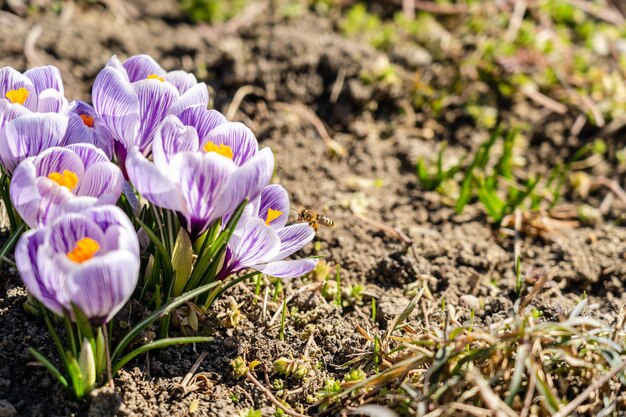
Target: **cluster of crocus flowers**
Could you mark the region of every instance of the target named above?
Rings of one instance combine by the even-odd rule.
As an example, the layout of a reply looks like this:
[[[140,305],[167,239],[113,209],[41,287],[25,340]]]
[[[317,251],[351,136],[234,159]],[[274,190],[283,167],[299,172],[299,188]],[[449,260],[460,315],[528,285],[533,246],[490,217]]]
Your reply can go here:
[[[227,121],[218,111],[208,109],[208,87],[186,71],[165,71],[149,55],[136,55],[122,62],[113,56],[97,76],[92,91],[93,107],[86,102],[66,100],[59,70],[51,66],[35,68],[22,73],[8,67],[0,69],[0,162],[2,167],[1,194],[16,233],[23,232],[15,251],[16,265],[31,295],[52,313],[76,322],[82,335],[93,334],[79,349],[74,345],[73,357],[100,356],[102,345],[95,333],[80,327],[85,321],[106,334],[104,327],[132,296],[139,280],[159,280],[162,289],[185,269],[189,276],[176,289],[186,288],[198,298],[202,284],[216,285],[249,268],[278,278],[293,278],[310,272],[316,266],[316,259],[285,260],[314,239],[314,231],[306,222],[287,226],[290,209],[288,193],[279,185],[269,185],[274,171],[274,157],[270,148],[260,148],[255,136],[244,124]],[[77,396],[93,385],[92,363],[87,361],[76,378],[86,381]],[[139,235],[151,239],[140,246]],[[158,241],[174,235],[177,241]],[[73,355],[60,352],[64,361]],[[146,271],[146,277],[139,277],[139,271]]]

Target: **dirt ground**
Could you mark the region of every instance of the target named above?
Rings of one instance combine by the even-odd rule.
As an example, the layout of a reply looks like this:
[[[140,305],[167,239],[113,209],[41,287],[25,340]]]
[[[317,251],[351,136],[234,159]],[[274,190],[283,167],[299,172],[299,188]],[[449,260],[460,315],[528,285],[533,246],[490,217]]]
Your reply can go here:
[[[287,319],[285,341],[278,340],[279,320],[272,320],[281,303],[271,301],[264,312],[261,302],[254,302],[253,287],[238,286],[228,293],[240,305],[243,321],[233,329],[218,324],[230,307],[230,298],[221,300],[208,322],[216,341],[195,347],[171,348],[130,363],[115,378],[115,394],[101,388],[85,403],[74,402],[41,366],[37,366],[27,349],[31,345],[52,358],[56,353],[41,321],[23,311],[26,293],[15,270],[4,268],[0,284],[0,416],[58,416],[73,415],[184,416],[197,404],[196,416],[233,416],[244,408],[263,409],[264,415],[273,415],[274,408],[265,395],[249,383],[235,379],[229,362],[239,355],[261,362],[258,373],[269,387],[275,377],[271,364],[278,358],[307,356],[319,364],[316,375],[305,382],[287,379],[288,404],[313,416],[320,412],[310,401],[328,376],[340,377],[348,370],[342,365],[366,346],[355,325],[373,332],[384,330],[388,321],[410,301],[417,282],[427,281],[434,301],[444,298],[465,318],[473,308],[481,324],[509,315],[514,301],[514,239],[491,227],[479,205],[473,202],[460,216],[437,193],[424,191],[416,180],[415,165],[420,156],[433,157],[440,142],[447,139],[451,156],[475,149],[487,136],[465,117],[453,112],[437,120],[407,109],[408,94],[397,86],[372,85],[363,80],[361,72],[388,58],[365,43],[340,35],[332,20],[307,11],[295,18],[279,16],[264,2],[230,22],[212,27],[187,23],[174,1],[132,1],[128,7],[114,12],[99,5],[65,3],[60,15],[49,9],[23,18],[0,8],[0,65],[21,69],[50,63],[62,69],[67,97],[88,99],[91,82],[110,56],[149,53],[167,69],[181,68],[193,72],[210,85],[215,108],[252,127],[262,146],[271,146],[277,158],[276,180],[288,189],[295,205],[323,210],[336,221],[334,229],[321,229],[316,244],[305,251],[323,256],[332,270],[340,264],[342,285],[363,284],[366,295],[341,309],[312,289],[311,280],[299,279],[282,283],[292,313]],[[548,318],[568,313],[586,291],[590,314],[612,325],[625,301],[626,229],[618,221],[626,206],[617,199],[604,219],[595,224],[560,230],[557,241],[522,237],[523,271],[542,268],[550,274],[549,287],[532,302]],[[571,152],[593,136],[594,130],[571,138],[572,116],[547,117],[541,108],[525,100],[504,109],[502,117],[524,119],[535,126],[526,154],[530,168],[541,171],[546,162]],[[208,378],[192,392],[183,392],[179,385],[202,351],[207,353],[198,370]],[[619,167],[605,163],[593,168],[608,178],[624,177]],[[605,138],[611,150],[624,148],[625,142],[619,132]],[[325,134],[347,151],[343,156],[329,155]],[[395,59],[402,74],[409,74],[417,64]],[[600,189],[584,202],[598,205],[608,191]],[[412,250],[388,227],[400,229],[412,242]],[[371,297],[378,299],[376,321],[371,321]],[[325,124],[327,133],[319,133],[318,118]],[[565,201],[580,202],[580,198],[566,194]],[[139,9],[142,17],[131,17]]]

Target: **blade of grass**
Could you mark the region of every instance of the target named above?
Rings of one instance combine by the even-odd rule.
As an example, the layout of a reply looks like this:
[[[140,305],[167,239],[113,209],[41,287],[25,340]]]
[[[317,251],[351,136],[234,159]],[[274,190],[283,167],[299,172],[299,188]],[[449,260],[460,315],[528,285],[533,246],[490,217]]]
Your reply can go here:
[[[49,359],[35,349],[29,346],[28,350],[35,358],[38,361],[59,381],[64,388],[69,388],[69,385],[66,379],[56,367],[52,363]]]
[[[112,361],[119,356],[124,349],[147,327],[160,318],[170,313],[175,308],[218,285],[218,283],[210,283],[188,292],[172,300],[168,303],[145,318],[132,328],[118,344],[111,357]]]
[[[214,337],[198,336],[194,336],[192,337],[181,337],[162,339],[146,344],[132,351],[123,357],[114,365],[112,373],[115,375],[124,365],[137,356],[145,352],[150,350],[163,348],[174,345],[196,343],[202,343],[214,341]]]

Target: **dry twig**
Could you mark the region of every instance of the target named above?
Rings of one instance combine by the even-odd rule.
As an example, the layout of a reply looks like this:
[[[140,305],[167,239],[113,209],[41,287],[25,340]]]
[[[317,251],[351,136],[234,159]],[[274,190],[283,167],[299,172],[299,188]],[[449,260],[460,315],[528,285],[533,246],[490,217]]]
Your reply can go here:
[[[310,417],[294,411],[284,405],[272,394],[270,390],[265,387],[254,377],[249,370],[245,375],[246,379],[254,385],[261,391],[265,394],[268,399],[277,407],[279,408],[287,414],[293,417]]]

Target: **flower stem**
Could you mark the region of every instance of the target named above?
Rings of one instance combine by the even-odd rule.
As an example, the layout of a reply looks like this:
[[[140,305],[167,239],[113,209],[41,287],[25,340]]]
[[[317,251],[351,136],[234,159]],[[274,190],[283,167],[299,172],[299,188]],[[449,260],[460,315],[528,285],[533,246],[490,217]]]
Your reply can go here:
[[[109,347],[109,343],[108,332],[106,324],[102,324],[102,330],[105,341],[104,345],[106,361],[107,373],[108,382],[109,386],[113,389],[114,387],[112,371],[111,358]]]

